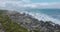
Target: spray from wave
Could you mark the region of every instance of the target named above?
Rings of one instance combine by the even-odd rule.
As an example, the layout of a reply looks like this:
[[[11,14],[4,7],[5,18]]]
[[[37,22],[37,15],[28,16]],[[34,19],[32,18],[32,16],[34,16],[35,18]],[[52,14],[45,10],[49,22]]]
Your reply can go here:
[[[47,21],[52,21],[52,22],[60,25],[60,20],[58,19],[53,18],[48,15],[42,13],[34,12],[30,12],[32,11],[28,12],[30,11],[19,11],[17,12],[29,14],[30,15],[34,18],[38,19],[40,22],[40,20]]]

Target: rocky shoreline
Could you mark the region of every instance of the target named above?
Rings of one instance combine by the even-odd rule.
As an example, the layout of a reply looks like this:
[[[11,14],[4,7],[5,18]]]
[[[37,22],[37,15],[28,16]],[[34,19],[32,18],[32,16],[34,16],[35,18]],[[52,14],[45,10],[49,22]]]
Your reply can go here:
[[[26,15],[25,13],[21,14],[17,12],[16,13],[10,14],[9,18],[10,17],[13,21],[20,23],[18,24],[22,24],[20,25],[30,30],[36,30],[40,29],[42,31],[47,32],[51,32],[55,31],[55,32],[60,31],[60,26],[57,24],[53,23],[50,21],[48,21],[44,22],[43,20],[39,21],[37,19],[33,18],[29,15],[28,14]],[[58,26],[59,26],[59,27],[58,28]],[[56,30],[56,29],[57,29],[58,30]]]
[[[17,23],[23,27],[27,29],[28,29],[29,32],[60,32],[60,25],[54,23],[50,21],[46,21],[44,22],[43,20],[39,21],[38,20],[34,18],[30,15],[24,13],[22,14],[18,12],[14,11],[8,11],[2,14],[3,15],[8,15],[9,18],[13,20],[12,21]]]

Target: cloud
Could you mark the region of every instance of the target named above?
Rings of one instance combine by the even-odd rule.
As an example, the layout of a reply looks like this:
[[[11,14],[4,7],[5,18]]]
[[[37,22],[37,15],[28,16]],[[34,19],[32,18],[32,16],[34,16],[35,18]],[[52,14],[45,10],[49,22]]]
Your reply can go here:
[[[55,3],[57,2],[53,3],[33,3],[27,4],[25,3],[32,1],[30,0],[24,0],[16,1],[8,0],[10,1],[6,0],[2,1],[4,0],[0,0],[0,8],[12,8],[16,9],[23,8],[60,8],[60,3]]]
[[[26,2],[30,2],[30,0],[0,0],[0,2],[3,1],[3,2],[8,1],[17,1]]]
[[[30,2],[30,0],[0,0],[0,8],[3,7],[10,6],[11,8],[14,7],[21,7],[25,4],[24,3]]]
[[[60,8],[60,3],[31,3],[33,4],[28,4],[23,7],[25,7],[36,8]]]
[[[20,0],[0,0],[1,1],[22,1]]]
[[[0,7],[5,7],[5,3],[4,2],[0,2]]]
[[[27,7],[34,8],[46,6],[49,4],[47,3],[31,3],[33,4],[28,4],[23,7]]]
[[[17,9],[22,6],[22,2],[20,1],[0,1],[0,9]]]
[[[14,5],[15,6],[21,4],[20,0],[19,2],[13,1],[6,1],[4,2],[0,2],[0,6],[4,6],[3,7],[7,5],[8,4]]]
[[[21,0],[24,2],[30,2],[30,0]]]

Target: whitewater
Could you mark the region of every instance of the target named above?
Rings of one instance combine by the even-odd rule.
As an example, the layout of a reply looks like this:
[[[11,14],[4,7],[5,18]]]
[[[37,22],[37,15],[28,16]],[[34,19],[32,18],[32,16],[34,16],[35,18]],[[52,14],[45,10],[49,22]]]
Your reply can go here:
[[[52,22],[60,25],[60,19],[57,18],[54,18],[56,15],[53,16],[52,18],[51,15],[48,15],[48,13],[47,14],[46,13],[43,13],[36,10],[33,11],[33,10],[10,10],[10,11],[16,11],[22,14],[22,15],[23,13],[31,15],[33,18],[38,19],[40,21],[40,20],[43,20],[43,21],[52,21]],[[53,11],[51,11],[51,12],[49,11],[51,14],[53,14]],[[59,15],[60,11],[57,12],[57,10],[55,12],[57,12]],[[47,12],[46,10],[45,12]],[[60,9],[59,9],[60,10]],[[52,12],[52,13],[51,12]],[[55,13],[54,14],[55,14]],[[59,17],[60,17],[60,16]]]
[[[23,14],[24,13],[31,15],[32,17],[39,20],[40,22],[40,20],[47,21],[52,21],[52,22],[60,25],[60,20],[52,17],[46,14],[42,13],[35,12],[29,11],[17,11]]]

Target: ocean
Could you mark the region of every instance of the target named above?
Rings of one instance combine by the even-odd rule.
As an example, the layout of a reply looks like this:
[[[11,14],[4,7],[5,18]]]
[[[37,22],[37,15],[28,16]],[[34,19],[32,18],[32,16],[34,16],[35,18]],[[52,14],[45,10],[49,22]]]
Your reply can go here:
[[[20,10],[17,12],[29,14],[30,15],[34,18],[38,19],[40,22],[40,20],[47,21],[52,21],[53,23],[60,24],[60,9],[23,9],[25,10]]]

